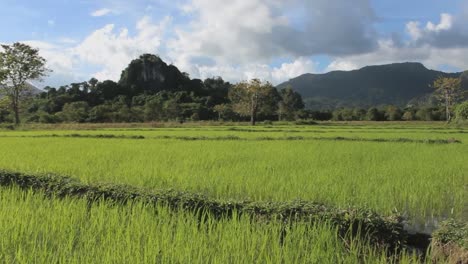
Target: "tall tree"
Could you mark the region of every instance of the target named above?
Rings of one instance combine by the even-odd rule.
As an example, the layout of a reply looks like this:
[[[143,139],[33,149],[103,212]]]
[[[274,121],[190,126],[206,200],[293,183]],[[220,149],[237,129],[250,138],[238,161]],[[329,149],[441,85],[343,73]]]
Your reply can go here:
[[[461,78],[452,78],[440,77],[434,81],[433,86],[435,90],[435,94],[437,98],[444,102],[447,122],[449,122],[452,116],[451,113],[453,111],[453,107],[456,102],[463,97],[463,92],[464,92],[461,88]]]
[[[278,111],[278,115],[280,120],[294,120],[296,112],[302,109],[305,107],[301,95],[293,90],[292,87],[288,86],[280,91],[281,100],[279,103]]]
[[[29,88],[27,85],[27,81],[35,80],[39,80],[43,77],[46,76],[49,71],[45,66],[46,60],[39,55],[39,51],[23,43],[15,43],[11,45],[1,45],[4,51],[0,51],[0,80],[3,79],[3,84],[1,89],[10,100],[11,102],[11,107],[15,115],[15,124],[20,124],[20,119],[19,115],[20,107],[20,98]]]
[[[249,81],[244,81],[237,84],[229,91],[229,97],[232,103],[233,109],[235,112],[243,116],[250,116],[251,125],[255,125],[257,120],[258,113],[269,114],[275,113],[279,101],[278,94],[276,90],[270,82],[263,82],[258,79],[253,79]]]

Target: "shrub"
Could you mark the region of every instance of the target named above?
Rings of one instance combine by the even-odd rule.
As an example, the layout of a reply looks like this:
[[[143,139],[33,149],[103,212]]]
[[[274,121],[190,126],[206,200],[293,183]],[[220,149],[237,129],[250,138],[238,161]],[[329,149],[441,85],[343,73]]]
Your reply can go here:
[[[465,101],[457,106],[455,110],[455,120],[458,121],[468,121],[468,101]]]

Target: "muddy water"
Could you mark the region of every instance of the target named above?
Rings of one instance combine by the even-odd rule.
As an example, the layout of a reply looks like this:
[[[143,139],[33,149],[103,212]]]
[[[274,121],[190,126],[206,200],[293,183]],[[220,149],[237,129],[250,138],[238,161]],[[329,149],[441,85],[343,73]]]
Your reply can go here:
[[[448,219],[448,217],[443,216],[445,217],[433,217],[427,218],[423,220],[415,220],[405,221],[404,225],[404,229],[410,234],[420,233],[429,235],[433,233],[435,230],[439,228],[441,222],[442,222]]]

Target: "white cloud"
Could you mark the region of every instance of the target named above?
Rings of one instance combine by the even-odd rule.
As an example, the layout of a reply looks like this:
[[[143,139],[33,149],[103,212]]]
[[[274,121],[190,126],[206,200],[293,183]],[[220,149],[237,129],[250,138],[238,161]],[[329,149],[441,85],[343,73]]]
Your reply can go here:
[[[423,34],[422,30],[420,28],[420,23],[416,21],[411,21],[406,24],[406,30],[407,32],[410,36],[412,40],[417,40],[421,38]]]
[[[312,60],[302,57],[290,63],[283,63],[280,68],[274,68],[272,71],[272,78],[275,83],[279,83],[290,79],[306,73],[311,73],[316,71],[315,66]]]
[[[316,72],[315,66],[316,64],[311,60],[307,58],[299,58],[288,63],[287,62],[278,67],[272,67],[268,64],[256,63],[246,64],[234,66],[227,64],[218,64],[211,66],[204,66],[196,65],[191,68],[195,78],[196,77],[204,79],[216,76],[220,76],[224,79],[231,82],[237,82],[241,80],[248,80],[253,78],[257,78],[271,82],[276,85],[302,74]]]
[[[423,27],[419,21],[411,21],[406,24],[406,30],[410,37],[413,45],[417,45],[421,46],[428,45],[439,48],[459,48],[468,46],[468,10],[466,15],[462,14],[454,15],[446,13],[442,13],[440,16],[440,20],[437,24],[430,21]]]
[[[169,10],[184,16],[173,23],[169,16],[156,23],[148,17],[139,18],[134,28],[118,28],[113,24],[109,24],[92,32],[82,40],[64,38],[56,40],[56,44],[41,43],[41,52],[57,74],[73,74],[75,79],[79,76],[85,79],[93,75],[100,79],[118,80],[121,72],[131,60],[144,53],[157,53],[168,63],[172,63],[195,78],[219,76],[232,82],[253,78],[268,80],[276,84],[307,72],[317,72],[316,65],[310,58],[313,54],[325,54],[331,57],[332,61],[325,70],[352,70],[366,65],[410,61],[419,61],[432,68],[448,65],[462,69],[468,68],[468,23],[468,15],[441,14],[439,21],[408,21],[405,30],[410,38],[401,40],[378,34],[373,27],[376,17],[368,0],[332,0],[240,0],[224,1],[202,0],[176,1]],[[138,3],[130,1],[120,1],[112,6],[110,0],[103,5],[108,7],[92,13],[96,15],[123,14],[130,7]],[[157,0],[138,6],[140,14],[158,11],[166,2]],[[278,61],[278,57],[289,59],[277,67],[271,66],[272,61]]]
[[[73,44],[77,43],[77,40],[73,39],[74,38],[63,37],[61,38],[59,38],[58,41],[59,43],[66,44]]]
[[[431,22],[428,22],[426,26],[426,30],[429,31],[433,31],[438,32],[444,30],[448,30],[452,27],[453,23],[453,18],[450,14],[444,13],[442,13],[440,23],[436,25]]]
[[[69,38],[60,38],[54,43],[33,40],[29,41],[21,41],[24,43],[39,49],[40,55],[47,60],[47,67],[53,71],[50,77],[46,79],[46,84],[57,86],[63,85],[75,81],[82,81],[93,76],[101,80],[109,79],[114,80],[118,80],[121,72],[128,64],[131,60],[136,58],[143,53],[158,53],[158,49],[161,45],[162,36],[166,27],[170,25],[171,21],[171,17],[166,17],[158,24],[153,23],[149,17],[143,17],[137,23],[135,27],[135,34],[130,34],[129,30],[125,28],[117,30],[113,24],[109,24],[93,32],[80,42]],[[99,69],[94,72],[90,72],[90,69]]]
[[[112,10],[107,8],[104,8],[96,10],[95,11],[90,14],[90,15],[94,17],[98,17],[105,16],[113,12],[112,11]]]
[[[420,62],[429,68],[433,69],[437,69],[443,66],[449,65],[461,69],[468,69],[468,47],[440,48],[431,46],[427,44],[419,46],[409,44],[404,46],[397,45],[396,43],[389,39],[387,40],[379,40],[379,48],[373,52],[365,54],[339,57],[336,57],[330,64],[326,70],[350,70],[360,68],[369,65],[374,65],[398,62]]]
[[[403,43],[399,43],[391,39],[381,38],[378,42],[378,48],[371,52],[353,55],[335,57],[326,70],[347,70],[359,68],[368,65],[382,64],[396,62],[406,62],[410,61],[421,62],[426,66],[433,69],[438,69],[444,66],[450,66],[463,70],[468,69],[468,23],[461,22],[468,22],[468,18],[463,15],[454,16],[446,13],[441,13],[439,23],[427,22],[423,27],[419,21],[411,21],[406,24],[406,31],[411,39]]]
[[[50,26],[54,26],[55,25],[55,21],[51,19],[49,20],[48,21],[48,25]]]
[[[21,41],[24,43],[34,48],[39,49],[39,55],[46,59],[46,67],[51,70],[50,76],[45,78],[43,85],[63,85],[69,83],[73,81],[78,81],[79,77],[79,73],[75,73],[73,56],[71,56],[71,50],[67,49],[62,46],[40,41],[30,40],[32,41]],[[39,88],[42,85],[37,84]]]
[[[172,22],[170,17],[165,18],[158,24],[153,24],[149,17],[144,17],[137,22],[136,29],[136,34],[132,37],[126,27],[119,30],[115,30],[115,25],[109,24],[91,33],[86,39],[73,49],[73,53],[82,61],[96,65],[101,66],[102,70],[96,73],[95,77],[99,79],[108,79],[117,80],[120,76],[121,71],[126,67],[131,60],[144,53],[158,53],[158,49],[161,45],[161,41],[165,28]]]
[[[334,60],[328,65],[325,71],[327,72],[332,71],[348,71],[353,70],[359,68],[359,66],[352,61],[342,60]]]
[[[306,2],[295,0],[234,0],[230,1],[192,0],[189,4],[183,5],[181,9],[183,13],[188,13],[192,19],[188,26],[177,30],[176,37],[171,40],[170,45],[176,47],[170,56],[175,57],[180,53],[185,58],[206,56],[217,62],[239,64],[255,62],[264,63],[278,56],[295,57],[308,56],[325,52],[333,54],[345,54],[368,51],[374,47],[372,24],[374,20],[374,14],[367,0],[348,1],[342,0],[337,1],[313,0]],[[304,11],[304,28],[299,29],[290,23],[296,13],[288,14],[287,10],[300,8]]]

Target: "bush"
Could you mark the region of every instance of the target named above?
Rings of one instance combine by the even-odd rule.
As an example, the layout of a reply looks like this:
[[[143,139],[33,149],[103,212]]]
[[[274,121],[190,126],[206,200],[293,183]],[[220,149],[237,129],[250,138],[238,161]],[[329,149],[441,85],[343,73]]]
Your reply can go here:
[[[468,101],[465,101],[457,106],[455,110],[455,120],[458,121],[468,121]]]
[[[315,125],[319,124],[315,121],[311,120],[297,120],[299,121],[295,121],[294,124],[297,125]]]

